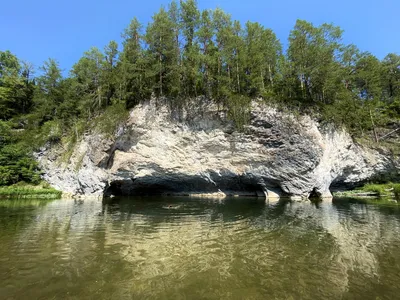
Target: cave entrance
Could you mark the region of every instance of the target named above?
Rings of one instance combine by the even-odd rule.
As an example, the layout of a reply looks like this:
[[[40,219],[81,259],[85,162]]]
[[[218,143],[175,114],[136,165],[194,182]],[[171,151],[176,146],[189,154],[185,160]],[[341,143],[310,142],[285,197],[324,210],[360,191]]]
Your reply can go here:
[[[173,194],[177,191],[170,186],[167,186],[163,184],[155,183],[145,183],[138,181],[134,179],[129,179],[127,180],[118,180],[111,182],[105,190],[104,194],[107,198],[107,196],[130,196],[137,195],[141,196],[152,195],[166,195]]]
[[[182,196],[211,195],[216,194],[228,196],[243,197],[265,197],[264,190],[260,184],[251,179],[238,176],[224,177],[219,175],[213,178],[196,175],[192,176],[183,175],[177,176],[149,176],[137,178],[131,178],[120,180],[115,180],[109,183],[104,192],[104,196],[108,197],[113,196],[151,196],[155,195],[170,196]]]

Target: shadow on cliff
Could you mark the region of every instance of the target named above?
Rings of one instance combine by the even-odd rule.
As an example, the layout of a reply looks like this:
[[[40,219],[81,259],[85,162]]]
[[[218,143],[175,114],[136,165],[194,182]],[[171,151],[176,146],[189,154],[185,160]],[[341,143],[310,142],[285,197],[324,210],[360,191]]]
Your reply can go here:
[[[209,172],[207,176],[194,175],[189,177],[187,174],[174,174],[171,176],[145,176],[137,178],[133,178],[111,181],[104,192],[104,196],[141,196],[162,195],[169,196],[178,195],[183,196],[209,194],[232,196],[257,197],[265,197],[265,192],[267,188],[276,191],[281,195],[285,195],[276,182],[270,182],[266,184],[258,179],[245,176],[226,175],[222,176],[215,172]]]

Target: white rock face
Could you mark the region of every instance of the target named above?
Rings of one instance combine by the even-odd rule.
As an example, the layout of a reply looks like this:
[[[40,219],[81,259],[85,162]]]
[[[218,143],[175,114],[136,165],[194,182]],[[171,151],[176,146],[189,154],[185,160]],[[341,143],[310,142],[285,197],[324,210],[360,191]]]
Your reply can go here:
[[[68,163],[58,163],[62,150],[54,148],[37,153],[38,159],[45,173],[44,178],[56,188],[66,192],[77,194],[149,194],[212,195],[216,196],[237,195],[277,197],[283,195],[306,198],[312,194],[323,196],[330,196],[330,184],[341,184],[352,185],[382,174],[398,174],[398,170],[390,156],[355,144],[345,131],[321,130],[318,123],[307,117],[296,117],[256,101],[252,102],[251,121],[243,133],[236,132],[231,122],[227,121],[225,114],[218,111],[216,106],[205,100],[198,99],[196,103],[192,103],[190,110],[183,110],[180,117],[170,111],[167,105],[153,101],[140,104],[133,109],[127,122],[119,129],[114,138],[110,139],[95,133],[89,133],[81,139]]]

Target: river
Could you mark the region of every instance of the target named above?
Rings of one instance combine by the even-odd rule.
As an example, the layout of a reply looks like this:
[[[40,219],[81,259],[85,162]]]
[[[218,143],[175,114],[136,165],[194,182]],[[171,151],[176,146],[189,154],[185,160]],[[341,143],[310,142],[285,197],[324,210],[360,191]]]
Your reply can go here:
[[[116,198],[108,201],[94,200],[1,200],[0,208],[0,299],[364,299],[398,299],[400,295],[400,207],[396,202],[374,203],[336,199],[331,202],[281,202],[269,204],[259,199],[241,199],[211,200],[184,198]]]

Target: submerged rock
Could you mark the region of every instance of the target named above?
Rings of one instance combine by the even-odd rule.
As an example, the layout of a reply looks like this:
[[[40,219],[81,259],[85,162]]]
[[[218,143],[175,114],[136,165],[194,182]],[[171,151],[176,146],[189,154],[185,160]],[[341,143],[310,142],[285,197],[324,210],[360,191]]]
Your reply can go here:
[[[88,133],[77,143],[69,162],[60,162],[63,151],[56,147],[45,149],[36,155],[44,172],[44,179],[57,189],[74,194],[138,195],[147,194],[188,195],[209,195],[217,197],[236,196],[260,196],[270,198],[288,196],[294,199],[306,198],[310,196],[331,197],[330,187],[337,185],[355,185],[371,178],[382,175],[398,176],[398,169],[391,155],[356,144],[345,131],[322,127],[309,117],[290,114],[256,101],[252,102],[250,124],[241,132],[235,131],[232,123],[228,121],[224,112],[219,111],[214,103],[198,98],[189,108],[178,113],[171,112],[168,105],[153,100],[138,105],[131,111],[128,119],[113,137],[109,138],[95,132]]]

